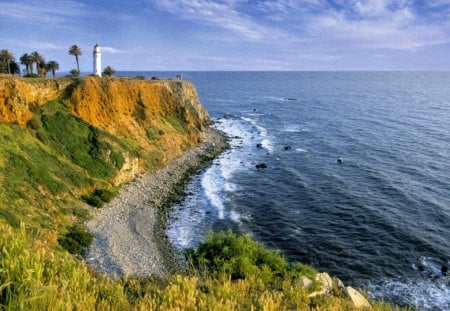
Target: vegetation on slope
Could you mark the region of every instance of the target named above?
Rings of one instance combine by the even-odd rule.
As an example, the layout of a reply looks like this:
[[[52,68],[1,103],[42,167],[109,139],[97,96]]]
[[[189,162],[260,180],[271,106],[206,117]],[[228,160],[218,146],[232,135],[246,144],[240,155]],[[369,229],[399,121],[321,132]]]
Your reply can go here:
[[[276,252],[266,250],[246,237],[238,237],[230,233],[211,235],[207,242],[192,253],[202,264],[189,274],[172,276],[165,280],[150,278],[135,278],[112,280],[90,271],[85,264],[66,253],[55,250],[44,240],[28,235],[23,225],[16,231],[9,225],[0,224],[0,292],[0,305],[2,309],[13,310],[19,309],[28,310],[207,310],[355,310],[350,300],[339,297],[307,297],[312,289],[306,289],[295,280],[302,275],[310,276],[313,270],[307,267],[291,266]],[[245,257],[252,261],[258,252],[261,257],[245,268],[245,277],[234,280],[215,264],[206,264],[206,260],[212,252],[221,261],[227,258],[227,262],[238,261]],[[216,253],[224,243],[229,243],[231,248],[239,251],[230,255],[228,251]],[[383,304],[374,304],[372,310],[393,310],[390,306]],[[261,272],[276,275],[276,281],[261,278]],[[272,261],[277,263],[270,268]]]

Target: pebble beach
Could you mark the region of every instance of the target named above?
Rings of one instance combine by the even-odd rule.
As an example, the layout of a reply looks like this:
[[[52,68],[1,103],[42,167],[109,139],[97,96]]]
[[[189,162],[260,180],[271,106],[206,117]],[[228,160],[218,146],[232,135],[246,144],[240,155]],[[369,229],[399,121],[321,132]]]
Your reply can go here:
[[[227,138],[222,133],[212,129],[207,129],[203,134],[202,142],[187,151],[180,157],[171,162],[168,166],[153,172],[139,176],[132,182],[122,186],[117,196],[102,208],[95,211],[91,220],[86,224],[89,231],[94,234],[94,241],[86,252],[85,257],[87,263],[100,273],[109,275],[111,277],[134,276],[165,276],[178,268],[178,262],[165,233],[165,226],[168,212],[173,201],[181,198],[184,193],[184,186],[191,176],[228,147]]]

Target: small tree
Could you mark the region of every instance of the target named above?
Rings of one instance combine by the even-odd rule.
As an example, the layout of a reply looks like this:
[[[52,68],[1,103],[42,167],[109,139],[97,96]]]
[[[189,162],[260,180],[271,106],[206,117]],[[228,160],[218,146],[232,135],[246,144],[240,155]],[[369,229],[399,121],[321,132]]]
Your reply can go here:
[[[73,77],[78,77],[79,75],[79,73],[77,69],[73,69],[70,71],[70,75]]]
[[[103,74],[110,77],[114,75],[116,72],[112,67],[108,66],[104,69]]]

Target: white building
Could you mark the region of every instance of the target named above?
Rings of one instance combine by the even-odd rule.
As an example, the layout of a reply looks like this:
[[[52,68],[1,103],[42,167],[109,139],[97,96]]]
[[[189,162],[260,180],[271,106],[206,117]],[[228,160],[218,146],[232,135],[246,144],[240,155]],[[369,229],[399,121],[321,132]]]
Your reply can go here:
[[[94,47],[93,52],[93,74],[97,76],[101,77],[102,72],[101,69],[101,50],[98,44],[97,43]]]

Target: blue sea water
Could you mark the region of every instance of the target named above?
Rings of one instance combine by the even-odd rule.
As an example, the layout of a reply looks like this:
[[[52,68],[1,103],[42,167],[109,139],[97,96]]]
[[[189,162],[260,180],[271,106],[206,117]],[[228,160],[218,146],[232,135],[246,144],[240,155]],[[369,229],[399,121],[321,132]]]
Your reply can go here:
[[[280,251],[291,261],[300,261],[337,276],[346,283],[366,288],[372,298],[383,299],[424,310],[450,310],[450,278],[440,270],[450,259],[450,72],[185,72],[183,77],[196,85],[201,101],[215,121],[215,127],[230,135],[232,148],[190,181],[188,192],[195,193],[174,207],[167,232],[176,247],[183,248],[196,246],[209,230],[231,229],[252,235],[255,240]],[[125,73],[131,75],[175,77],[175,73]],[[258,170],[254,165],[265,162],[267,169]]]

